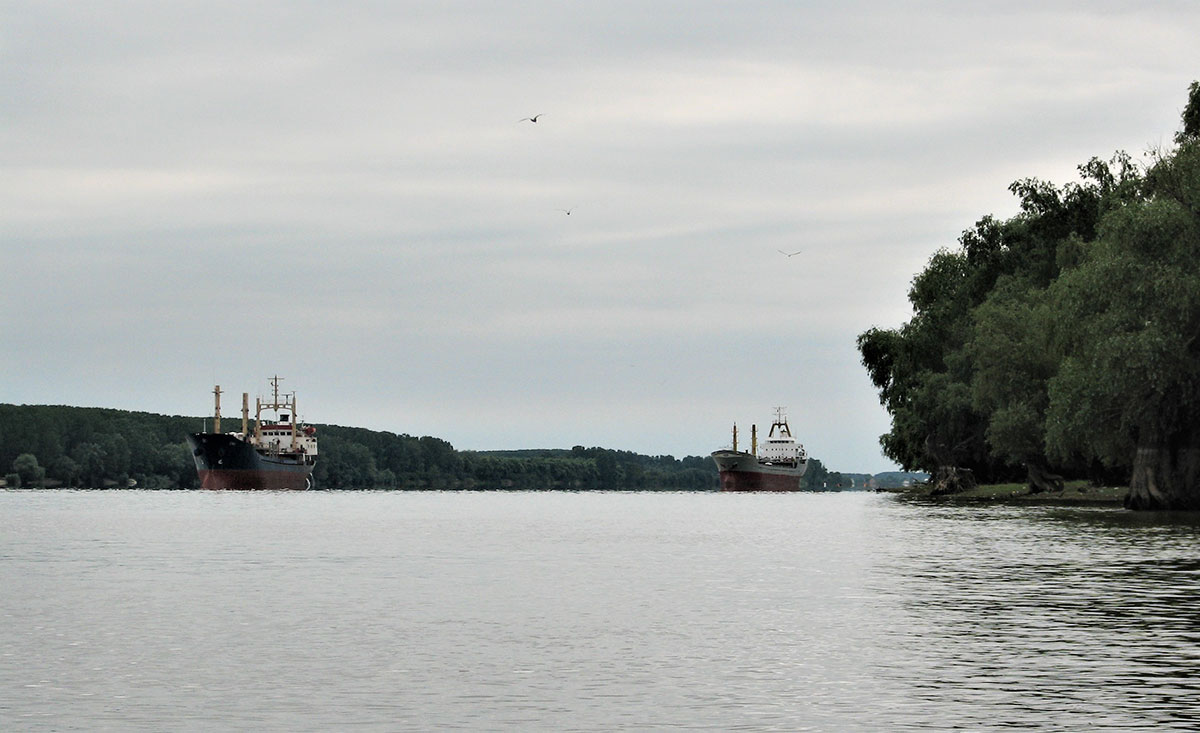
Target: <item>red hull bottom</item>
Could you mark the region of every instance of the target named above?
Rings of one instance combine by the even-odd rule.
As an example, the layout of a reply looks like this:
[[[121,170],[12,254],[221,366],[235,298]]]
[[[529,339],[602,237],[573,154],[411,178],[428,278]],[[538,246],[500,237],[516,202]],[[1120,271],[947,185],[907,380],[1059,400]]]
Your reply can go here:
[[[309,478],[304,473],[281,471],[231,470],[199,470],[198,474],[202,489],[215,490],[306,490],[309,485]]]
[[[735,471],[719,471],[721,491],[764,492],[796,492],[801,491],[800,481],[801,477],[797,475],[787,475],[767,473]]]

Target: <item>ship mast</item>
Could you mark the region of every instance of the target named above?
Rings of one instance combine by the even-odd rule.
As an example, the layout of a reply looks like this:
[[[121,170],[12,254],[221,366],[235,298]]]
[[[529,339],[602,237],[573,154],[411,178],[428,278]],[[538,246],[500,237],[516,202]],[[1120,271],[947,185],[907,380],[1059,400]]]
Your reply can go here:
[[[770,432],[769,437],[774,437],[776,428],[779,427],[781,437],[792,437],[785,415],[785,407],[775,407],[776,417]]]
[[[264,408],[278,412],[281,406],[279,400],[279,382],[283,380],[277,375],[269,380],[273,387],[272,400],[269,402],[264,402],[262,397],[256,397],[255,439],[256,444],[261,441],[261,427],[262,423],[261,412]]]
[[[270,402],[264,402],[262,398],[256,399],[256,419],[255,442],[259,442],[261,438],[261,412],[263,408],[277,412],[275,421],[278,421],[282,410],[290,410],[291,442],[291,450],[296,452],[298,443],[297,422],[297,417],[295,413],[296,400],[295,393],[280,395],[279,384],[284,379],[276,375],[269,381],[272,385],[272,397]]]
[[[213,392],[215,397],[214,426],[213,432],[220,435],[221,429],[220,422],[221,422],[220,399],[222,392],[219,385],[215,385]]]

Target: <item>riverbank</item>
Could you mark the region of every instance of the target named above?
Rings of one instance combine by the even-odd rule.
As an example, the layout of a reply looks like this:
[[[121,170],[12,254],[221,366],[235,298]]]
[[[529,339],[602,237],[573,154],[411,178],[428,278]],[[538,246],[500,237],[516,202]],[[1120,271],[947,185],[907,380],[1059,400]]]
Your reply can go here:
[[[1026,483],[979,485],[972,489],[958,493],[935,496],[932,492],[932,485],[925,483],[913,485],[893,492],[908,498],[949,503],[992,503],[1038,505],[1085,505],[1122,506],[1129,489],[1123,486],[1095,487],[1084,481],[1068,482],[1062,491],[1031,493]]]

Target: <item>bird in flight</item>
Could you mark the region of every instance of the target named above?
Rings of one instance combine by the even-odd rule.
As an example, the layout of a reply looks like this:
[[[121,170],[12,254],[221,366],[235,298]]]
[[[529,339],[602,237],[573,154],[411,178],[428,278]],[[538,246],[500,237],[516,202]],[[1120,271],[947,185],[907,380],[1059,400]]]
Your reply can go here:
[[[539,113],[530,117],[523,118],[518,121],[529,121],[533,123],[537,123],[539,118],[545,113]]]
[[[801,253],[802,253],[802,250],[798,250],[794,252],[789,253],[782,250],[776,250],[787,257],[792,257]]]
[[[558,210],[563,212],[568,216],[572,214],[573,209],[558,209]]]

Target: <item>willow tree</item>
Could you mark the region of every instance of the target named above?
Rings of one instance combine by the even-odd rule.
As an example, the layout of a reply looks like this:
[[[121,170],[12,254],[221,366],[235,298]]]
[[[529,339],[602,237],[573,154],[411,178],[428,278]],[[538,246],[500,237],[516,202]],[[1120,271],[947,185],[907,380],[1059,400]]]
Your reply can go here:
[[[1063,480],[1046,458],[1044,422],[1049,400],[1047,384],[1057,371],[1056,353],[1048,339],[1049,327],[1053,317],[1046,304],[1046,291],[1019,278],[1002,279],[988,299],[974,311],[975,326],[969,350],[976,367],[972,385],[973,404],[986,418],[985,437],[992,453],[1001,460],[1011,464],[1024,466],[1031,491],[1038,492],[1063,488]]]
[[[863,362],[892,418],[891,432],[881,438],[885,453],[906,467],[942,472],[984,466],[996,473],[1024,465],[1032,487],[1043,489],[1059,485],[1051,469],[1099,464],[1131,476],[1131,507],[1200,507],[1200,397],[1200,83],[1193,83],[1174,151],[1162,154],[1143,175],[1123,153],[1106,163],[1095,159],[1079,168],[1083,181],[1060,187],[1034,179],[1019,180],[1009,188],[1020,199],[1021,213],[1002,222],[986,217],[960,238],[961,249],[939,251],[912,283],[913,318],[898,329],[870,329],[857,339]]]
[[[969,308],[978,301],[980,269],[965,252],[944,250],[935,253],[924,270],[914,278],[908,296],[915,312],[911,320],[898,329],[872,329],[858,336],[858,347],[868,374],[879,391],[879,400],[892,416],[892,429],[879,439],[884,453],[907,471],[922,470],[935,474],[948,490],[970,481],[971,472],[986,465],[987,452],[983,440],[982,423],[970,405],[970,365],[962,351],[970,332]],[[987,219],[978,226],[987,228]]]
[[[1110,465],[1131,463],[1132,472],[1127,505],[1134,508],[1200,509],[1200,378],[1200,134],[1188,132],[1187,117],[1178,149],[1162,156],[1146,173],[1144,197],[1106,215],[1097,244],[1083,263],[1061,277],[1050,290],[1060,326],[1057,336],[1065,355],[1058,374],[1049,382],[1047,444],[1059,457],[1076,450]],[[1189,109],[1200,109],[1200,89],[1193,83]]]
[[[1043,423],[1047,402],[1047,383],[1058,363],[1045,337],[1046,314],[1033,308],[1062,269],[1077,262],[1095,233],[1100,214],[1127,194],[1135,177],[1127,157],[1120,153],[1109,163],[1095,159],[1079,167],[1084,182],[1058,186],[1035,179],[1018,180],[1009,187],[1020,200],[1021,213],[1004,221],[985,216],[959,238],[960,249],[938,251],[914,281],[908,297],[914,308],[914,317],[898,330],[871,329],[858,338],[862,360],[892,418],[892,430],[880,439],[885,453],[908,469],[920,468],[939,475],[951,490],[960,484],[960,468],[991,478],[1014,478],[1024,469],[1033,487],[1041,490],[1056,485],[1044,450]]]

